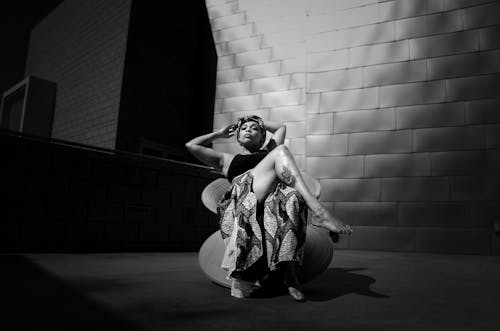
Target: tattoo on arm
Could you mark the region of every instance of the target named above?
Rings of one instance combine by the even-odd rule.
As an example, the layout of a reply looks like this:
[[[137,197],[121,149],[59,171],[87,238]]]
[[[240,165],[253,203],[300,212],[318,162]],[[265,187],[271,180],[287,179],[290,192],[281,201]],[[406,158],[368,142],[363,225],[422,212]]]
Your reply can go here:
[[[291,173],[290,169],[288,169],[284,164],[282,174],[283,180],[286,185],[291,186],[293,187],[296,181],[296,180],[295,176]]]

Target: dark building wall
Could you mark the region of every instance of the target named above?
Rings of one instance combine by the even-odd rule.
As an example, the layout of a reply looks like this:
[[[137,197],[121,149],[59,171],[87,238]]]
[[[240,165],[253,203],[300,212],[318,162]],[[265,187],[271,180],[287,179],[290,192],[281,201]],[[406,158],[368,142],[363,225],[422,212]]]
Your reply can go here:
[[[102,147],[140,152],[143,140],[152,142],[167,149],[169,153],[162,156],[182,160],[196,161],[185,150],[184,143],[192,137],[212,130],[217,58],[205,2],[201,0],[158,3],[136,1],[66,0],[32,30],[25,75],[34,75],[56,82],[58,87],[52,137]]]
[[[203,188],[216,177],[208,168],[129,153],[118,153],[111,150],[99,150],[77,146],[30,139],[2,133],[0,137],[0,147],[4,154],[3,170],[0,174],[2,196],[8,198],[2,200],[2,228],[0,232],[0,252],[51,251],[57,252],[72,251],[129,251],[142,250],[197,251],[205,239],[218,229],[218,218],[202,205],[200,195]]]
[[[53,0],[39,1],[35,2],[26,0],[21,0],[13,2],[3,2],[1,6],[0,15],[0,29],[2,32],[2,51],[0,54],[0,84],[0,94],[9,89],[15,84],[23,80],[28,49],[31,30],[36,24],[62,2],[62,0]]]
[[[182,2],[167,2],[157,3],[134,1],[132,5],[130,26],[125,65],[124,79],[119,117],[116,148],[121,150],[140,151],[141,139],[151,140],[167,146],[170,152],[167,157],[184,160],[189,159],[183,144],[194,136],[207,132],[212,129],[217,57],[205,4],[203,0],[194,0]]]
[[[129,19],[131,0],[91,0],[87,1],[75,0],[65,0],[32,30],[26,66],[25,74],[37,76],[57,83],[57,93],[52,136],[56,138],[108,148],[115,148],[116,131]]]
[[[0,136],[0,141],[9,161],[2,176],[5,183],[1,189],[10,196],[5,205],[3,241],[1,248],[6,251],[127,250],[197,250],[201,244],[217,227],[217,218],[201,206],[200,195],[203,187],[216,177],[207,168],[110,150],[116,147],[135,152],[141,138],[173,146],[178,152],[178,158],[187,159],[184,143],[195,135],[212,129],[216,56],[204,1],[191,1],[185,4],[166,4],[160,8],[137,1],[66,0],[32,30],[26,73],[54,81],[58,86],[52,137],[62,139],[57,144],[4,135]],[[126,48],[131,10],[134,10],[131,46]],[[102,151],[92,149],[89,145],[110,148]],[[82,148],[68,144],[63,141],[85,144]],[[117,132],[120,131],[121,145],[116,146]],[[126,80],[121,79],[125,70]]]

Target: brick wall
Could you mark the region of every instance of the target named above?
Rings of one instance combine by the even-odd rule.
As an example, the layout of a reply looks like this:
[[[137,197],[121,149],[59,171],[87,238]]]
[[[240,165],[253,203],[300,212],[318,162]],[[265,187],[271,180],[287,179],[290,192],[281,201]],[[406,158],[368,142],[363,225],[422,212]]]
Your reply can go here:
[[[286,122],[288,133],[286,141],[301,168],[320,180],[323,188],[321,201],[341,218],[355,226],[355,235],[340,240],[338,248],[483,254],[499,254],[498,238],[492,234],[493,223],[500,220],[496,211],[500,201],[500,38],[500,1],[481,0],[242,0],[206,0],[218,53],[217,91],[214,113],[214,127],[219,128],[248,113],[255,113],[267,119]],[[214,145],[218,150],[236,153],[240,150],[234,140],[220,140]]]
[[[52,136],[60,139],[109,148],[115,148],[115,142],[124,62],[131,0],[123,1],[114,0],[108,1],[90,0],[92,1],[66,0],[32,30],[26,67],[26,75],[35,75],[57,83],[57,93]]]
[[[204,167],[140,155],[109,150],[97,150],[90,146],[69,145],[63,141],[51,142],[0,133],[0,144],[4,158],[0,189],[3,197],[2,204],[0,251],[4,252],[118,251],[156,250],[175,251],[197,251],[206,238],[218,229],[218,218],[202,205],[200,195],[204,187],[217,176]]]

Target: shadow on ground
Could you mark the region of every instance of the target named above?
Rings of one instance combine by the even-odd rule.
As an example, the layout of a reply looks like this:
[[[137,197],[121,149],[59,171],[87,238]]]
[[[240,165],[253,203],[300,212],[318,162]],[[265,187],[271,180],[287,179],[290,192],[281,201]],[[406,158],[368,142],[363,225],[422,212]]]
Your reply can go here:
[[[347,294],[353,293],[374,298],[388,298],[391,296],[373,291],[370,287],[377,281],[372,277],[354,272],[366,270],[363,268],[354,268],[350,269],[336,268],[331,269],[327,269],[323,275],[309,285],[306,284],[305,290],[308,300],[313,301],[328,301]]]
[[[366,270],[365,268],[353,268],[349,269],[339,268],[332,268],[326,270],[320,277],[309,283],[304,284],[304,290],[307,300],[312,301],[325,301],[332,300],[341,296],[353,293],[374,298],[391,298],[386,294],[376,292],[370,287],[377,281],[372,277],[354,272]],[[279,296],[288,295],[286,287],[281,283],[279,275],[275,275],[265,282],[264,287],[256,291],[252,296],[256,298],[270,298]]]
[[[0,275],[0,290],[2,294],[2,300],[5,308],[2,320],[4,325],[11,325],[17,330],[139,330],[136,326],[111,312],[101,305],[91,300],[63,281],[53,276],[25,257],[16,255],[5,255],[0,257],[0,264],[2,268]]]

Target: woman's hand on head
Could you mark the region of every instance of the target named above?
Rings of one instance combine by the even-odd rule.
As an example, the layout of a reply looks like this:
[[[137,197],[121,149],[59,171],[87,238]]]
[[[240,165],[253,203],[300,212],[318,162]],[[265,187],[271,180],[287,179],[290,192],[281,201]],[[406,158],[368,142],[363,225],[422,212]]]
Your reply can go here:
[[[218,131],[219,134],[221,138],[229,138],[235,135],[237,127],[236,124],[231,124],[219,130]]]

